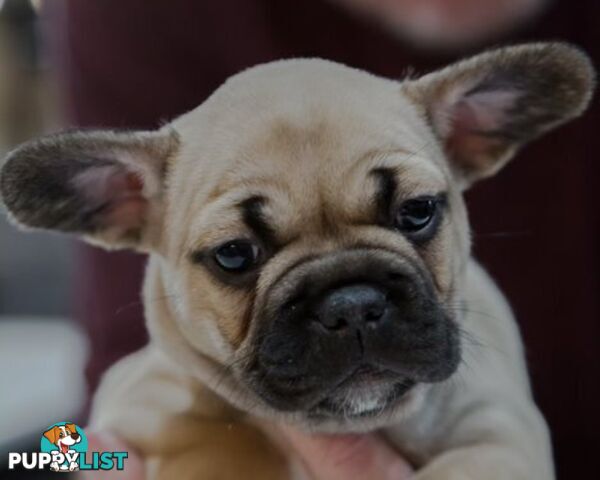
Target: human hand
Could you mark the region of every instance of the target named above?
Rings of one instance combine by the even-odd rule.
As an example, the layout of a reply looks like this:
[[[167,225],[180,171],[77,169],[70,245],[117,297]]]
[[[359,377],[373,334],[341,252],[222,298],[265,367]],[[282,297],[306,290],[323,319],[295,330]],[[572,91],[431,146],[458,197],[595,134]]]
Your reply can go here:
[[[419,48],[449,49],[464,47],[493,37],[519,25],[541,11],[549,0],[335,0],[355,8],[359,11],[373,15]]]
[[[382,439],[372,434],[320,435],[310,435],[284,426],[283,433],[314,480],[409,480],[412,473],[410,465],[403,459]],[[86,480],[144,480],[145,474],[142,458],[123,441],[111,435],[88,432],[88,451],[127,451],[126,469],[121,471],[115,470],[100,472],[82,472],[82,477]]]
[[[381,438],[373,434],[317,435],[310,435],[285,426],[282,431],[314,480],[409,480],[412,475],[412,467]]]

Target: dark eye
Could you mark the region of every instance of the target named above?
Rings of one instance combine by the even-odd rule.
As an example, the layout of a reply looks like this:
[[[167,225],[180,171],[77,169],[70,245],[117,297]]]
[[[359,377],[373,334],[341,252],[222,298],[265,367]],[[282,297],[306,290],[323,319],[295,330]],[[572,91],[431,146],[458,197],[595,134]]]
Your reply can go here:
[[[259,247],[255,244],[248,240],[234,240],[224,244],[216,249],[214,253],[214,260],[220,268],[228,272],[235,273],[242,273],[252,268],[258,261],[260,253]]]
[[[398,211],[396,218],[396,228],[406,233],[416,233],[423,230],[432,223],[436,215],[438,204],[438,199],[434,197],[422,197],[405,201]]]

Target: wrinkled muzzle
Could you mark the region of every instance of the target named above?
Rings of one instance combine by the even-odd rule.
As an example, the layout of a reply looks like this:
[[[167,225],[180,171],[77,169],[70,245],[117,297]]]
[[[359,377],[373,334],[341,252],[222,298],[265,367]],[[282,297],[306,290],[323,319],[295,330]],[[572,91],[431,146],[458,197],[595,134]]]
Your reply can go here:
[[[447,379],[456,369],[460,360],[460,346],[458,328],[437,300],[429,274],[412,261],[395,253],[377,249],[356,249],[332,253],[297,264],[281,276],[266,294],[262,306],[256,313],[259,327],[252,340],[254,355],[248,367],[251,388],[271,406],[282,411],[307,411],[319,415],[333,414],[343,408],[346,416],[355,404],[357,413],[363,413],[370,406],[377,410],[399,398],[418,383],[438,382]]]

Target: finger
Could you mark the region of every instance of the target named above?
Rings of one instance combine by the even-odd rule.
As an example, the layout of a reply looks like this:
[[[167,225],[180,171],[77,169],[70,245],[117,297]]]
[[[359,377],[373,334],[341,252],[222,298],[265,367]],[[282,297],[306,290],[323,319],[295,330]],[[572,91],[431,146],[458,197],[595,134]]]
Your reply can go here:
[[[402,480],[409,479],[413,473],[409,464],[382,439],[374,435],[321,435],[310,435],[285,427],[285,434],[309,471],[316,480]]]
[[[81,478],[85,480],[144,480],[145,475],[143,462],[139,455],[125,442],[118,438],[110,434],[103,432],[86,432],[86,436],[88,441],[88,456],[91,452],[120,451],[128,452],[128,456],[125,460],[123,470],[95,471],[86,470],[81,472]]]

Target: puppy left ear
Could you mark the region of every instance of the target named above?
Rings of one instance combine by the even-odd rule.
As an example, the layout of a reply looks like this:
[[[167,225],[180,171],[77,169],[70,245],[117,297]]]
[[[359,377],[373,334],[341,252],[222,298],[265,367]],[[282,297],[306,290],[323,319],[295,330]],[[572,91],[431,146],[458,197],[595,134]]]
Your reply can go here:
[[[44,437],[48,439],[49,442],[53,444],[56,442],[57,438],[57,427],[55,426],[43,433]]]
[[[164,179],[168,161],[176,152],[178,140],[174,131],[164,128],[158,131],[140,132],[108,131],[76,131],[47,136],[20,146],[9,154],[0,172],[0,194],[13,219],[19,224],[26,227],[55,230],[80,235],[91,242],[108,247],[126,247],[143,250],[150,250],[160,214]]]
[[[492,175],[504,165],[522,145],[549,130],[580,115],[589,103],[595,83],[595,73],[589,58],[576,47],[559,43],[543,43],[504,48],[488,52],[403,84],[404,91],[421,109],[444,149],[452,170],[465,187],[476,180]]]

